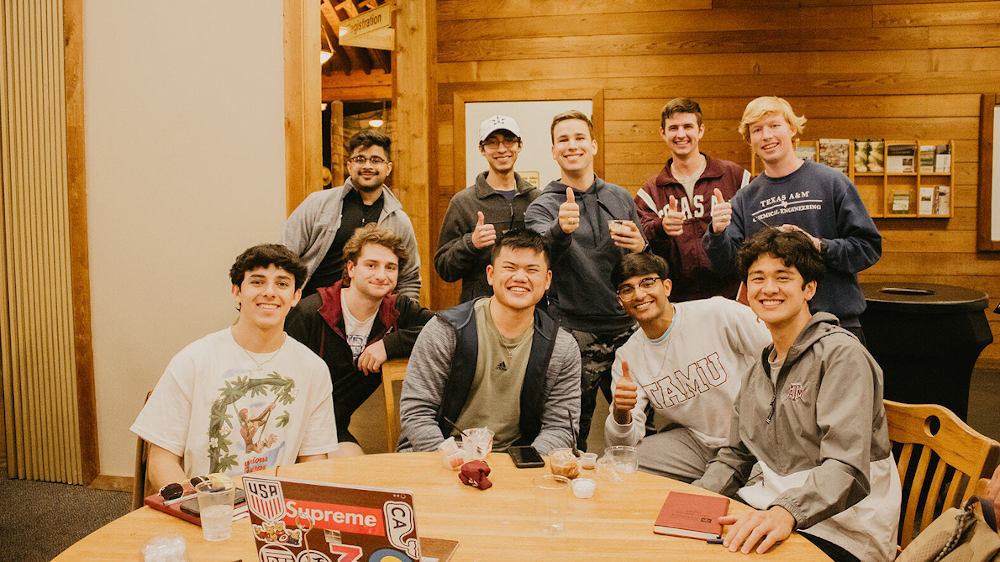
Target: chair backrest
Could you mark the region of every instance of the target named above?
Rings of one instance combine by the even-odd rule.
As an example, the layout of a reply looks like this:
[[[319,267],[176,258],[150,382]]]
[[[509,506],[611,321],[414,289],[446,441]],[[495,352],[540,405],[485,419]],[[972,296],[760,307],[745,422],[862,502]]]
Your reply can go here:
[[[975,493],[983,478],[989,478],[997,463],[1000,443],[977,432],[945,407],[931,404],[905,404],[889,400],[884,400],[889,437],[898,453],[897,466],[903,487],[899,539],[899,545],[903,548],[944,509],[958,506]]]
[[[408,359],[395,359],[382,364],[382,382],[385,398],[387,451],[391,453],[395,451],[398,441],[400,429],[400,420],[395,399],[393,382],[404,380]]]
[[[149,453],[149,443],[145,441],[142,437],[137,437],[136,456],[135,461],[132,494],[132,509],[134,510],[142,507],[146,496],[148,459]],[[144,402],[148,401],[151,391],[146,394]]]

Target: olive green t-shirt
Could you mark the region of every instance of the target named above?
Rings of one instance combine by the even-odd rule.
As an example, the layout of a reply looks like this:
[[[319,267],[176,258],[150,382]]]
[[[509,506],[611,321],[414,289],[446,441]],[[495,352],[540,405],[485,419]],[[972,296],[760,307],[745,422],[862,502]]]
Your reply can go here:
[[[519,439],[520,397],[533,336],[533,325],[514,338],[504,337],[495,326],[489,311],[490,299],[480,299],[474,306],[475,320],[477,325],[478,345],[478,357],[475,374],[466,403],[456,422],[457,427],[464,429],[486,427],[495,432],[493,450],[502,451]]]

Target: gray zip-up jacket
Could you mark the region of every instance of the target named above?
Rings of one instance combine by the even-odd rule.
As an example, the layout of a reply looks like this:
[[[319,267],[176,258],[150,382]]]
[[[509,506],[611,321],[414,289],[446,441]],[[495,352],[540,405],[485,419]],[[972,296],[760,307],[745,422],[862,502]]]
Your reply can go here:
[[[308,271],[304,286],[328,252],[340,226],[344,198],[352,186],[349,177],[344,185],[310,194],[295,210],[286,221],[282,242],[305,261]],[[389,229],[401,237],[409,255],[409,259],[399,274],[396,291],[419,302],[421,284],[420,271],[420,260],[414,230],[409,218],[403,210],[401,204],[388,187],[383,185],[383,207],[378,220],[379,226]]]
[[[788,352],[774,384],[769,374],[773,344],[765,348],[753,368],[745,375],[733,409],[730,438],[695,485],[730,496],[738,492],[744,501],[762,510],[778,504],[795,517],[795,527],[834,542],[864,560],[889,560],[894,552],[901,497],[898,475],[892,458],[883,402],[882,370],[856,338],[840,326],[835,316],[821,311],[813,315]],[[749,486],[744,486],[754,463],[759,461],[764,479]]]
[[[513,201],[509,201],[486,182],[487,171],[478,175],[474,184],[455,194],[449,203],[442,225],[434,261],[435,269],[444,281],[451,282],[462,280],[460,303],[484,296],[492,296],[493,289],[486,281],[486,267],[490,262],[491,246],[478,249],[472,244],[472,233],[478,221],[477,211],[482,211],[486,223],[494,225],[498,238],[506,231],[524,228],[524,214],[529,204],[542,192],[515,173],[516,191]]]

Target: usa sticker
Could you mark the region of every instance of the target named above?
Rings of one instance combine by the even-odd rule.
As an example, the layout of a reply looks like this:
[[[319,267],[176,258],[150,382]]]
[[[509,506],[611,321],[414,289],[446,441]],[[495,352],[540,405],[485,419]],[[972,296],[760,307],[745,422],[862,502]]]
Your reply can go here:
[[[251,512],[267,522],[283,518],[285,511],[285,505],[280,482],[249,477],[245,477],[244,481],[248,507]]]
[[[789,386],[788,397],[791,401],[795,402],[800,398],[804,391],[803,385],[800,383],[791,383]]]

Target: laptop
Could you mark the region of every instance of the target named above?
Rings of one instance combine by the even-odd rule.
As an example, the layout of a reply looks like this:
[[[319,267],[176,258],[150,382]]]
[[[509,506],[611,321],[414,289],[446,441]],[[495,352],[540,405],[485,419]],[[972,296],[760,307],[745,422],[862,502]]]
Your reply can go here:
[[[416,562],[421,560],[420,542],[417,535],[412,493],[407,491],[351,486],[264,476],[244,475],[243,480],[252,531],[257,545],[259,562],[322,562],[387,561]]]

